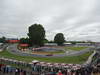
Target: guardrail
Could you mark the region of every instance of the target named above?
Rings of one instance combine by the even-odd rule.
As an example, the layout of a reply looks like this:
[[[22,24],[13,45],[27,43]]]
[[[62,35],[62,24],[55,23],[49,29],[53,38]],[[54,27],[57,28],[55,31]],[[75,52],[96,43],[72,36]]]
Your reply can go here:
[[[96,53],[95,49],[94,52],[89,56],[87,61],[83,64],[85,66],[90,65],[92,62],[93,57]]]

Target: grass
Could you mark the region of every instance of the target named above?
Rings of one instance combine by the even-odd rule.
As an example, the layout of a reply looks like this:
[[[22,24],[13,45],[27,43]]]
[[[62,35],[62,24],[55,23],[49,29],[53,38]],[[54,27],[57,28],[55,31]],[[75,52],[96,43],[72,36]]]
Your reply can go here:
[[[54,57],[45,57],[47,58],[42,57],[38,57],[26,56],[21,56],[12,54],[5,50],[5,51],[0,52],[0,57],[2,57],[14,59],[27,62],[31,62],[33,60],[37,60],[47,62],[57,63],[55,62],[60,63],[68,63],[81,64],[87,60],[87,58],[94,52],[89,52],[79,56],[73,56],[59,57],[60,58]]]
[[[64,47],[65,50],[69,49],[72,50],[79,51],[87,48],[89,47]]]
[[[65,52],[61,50],[62,51],[57,51],[49,52],[52,54],[60,54],[65,53]]]

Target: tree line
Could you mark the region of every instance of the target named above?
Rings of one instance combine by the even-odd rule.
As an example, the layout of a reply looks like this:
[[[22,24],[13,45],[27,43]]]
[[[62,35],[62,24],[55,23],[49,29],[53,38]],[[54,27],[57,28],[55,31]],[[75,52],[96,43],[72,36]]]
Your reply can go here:
[[[45,35],[46,32],[44,28],[41,24],[31,24],[33,25],[29,26],[27,35],[29,36],[27,38],[23,37],[25,38],[20,38],[20,43],[27,44],[29,44],[31,46],[43,46],[45,42],[46,43],[57,43],[57,45],[61,45],[59,46],[63,45],[64,42],[66,42],[65,38],[63,33],[58,33],[54,36],[54,40],[52,41],[48,41],[48,39],[46,39],[46,33]],[[0,43],[6,43],[6,39],[7,38],[4,37],[0,38]],[[86,43],[83,41],[68,41],[73,44],[80,43]]]
[[[44,28],[41,24],[34,24],[30,26],[29,25],[28,31],[28,35],[27,33],[28,37],[29,38],[22,38],[20,39],[20,43],[27,43],[31,46],[43,46],[45,42],[46,43],[51,42],[47,40],[46,37],[45,33],[46,33],[45,29]],[[57,33],[54,38],[54,41],[50,41],[53,43],[57,43],[59,45],[63,45],[64,41],[65,43],[65,38],[63,34],[64,33]]]

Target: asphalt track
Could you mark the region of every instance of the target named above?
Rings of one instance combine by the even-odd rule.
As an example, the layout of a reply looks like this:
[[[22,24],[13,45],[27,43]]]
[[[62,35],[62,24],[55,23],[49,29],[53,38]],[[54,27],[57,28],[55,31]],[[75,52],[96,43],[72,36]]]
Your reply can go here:
[[[66,51],[65,53],[59,54],[54,54],[51,56],[44,55],[40,54],[32,54],[24,53],[21,51],[17,49],[17,45],[15,44],[11,45],[13,44],[9,45],[8,46],[6,50],[12,54],[23,56],[27,56],[40,57],[58,57],[71,56],[78,56],[83,54],[94,50],[94,48],[93,47],[87,48],[83,50],[79,51]]]

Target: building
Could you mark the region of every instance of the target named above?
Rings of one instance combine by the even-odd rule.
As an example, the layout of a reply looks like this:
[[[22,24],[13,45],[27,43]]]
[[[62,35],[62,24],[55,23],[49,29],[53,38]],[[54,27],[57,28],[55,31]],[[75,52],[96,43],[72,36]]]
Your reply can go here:
[[[64,43],[64,46],[72,46],[72,43]]]
[[[27,49],[29,45],[27,44],[19,44],[18,47],[20,50],[25,51],[27,50],[25,49]]]
[[[45,43],[44,46],[57,46],[57,44],[55,43]]]
[[[0,43],[0,47],[2,44],[4,43]]]
[[[91,43],[76,43],[75,47],[76,46],[92,46]]]
[[[19,43],[21,41],[19,40],[7,40],[8,43]]]

